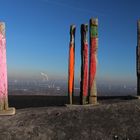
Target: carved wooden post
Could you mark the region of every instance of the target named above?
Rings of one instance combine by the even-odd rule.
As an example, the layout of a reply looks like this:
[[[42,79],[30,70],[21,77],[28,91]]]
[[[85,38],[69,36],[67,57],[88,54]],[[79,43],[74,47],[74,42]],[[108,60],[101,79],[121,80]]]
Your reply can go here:
[[[136,57],[137,61],[136,59],[137,65],[136,63],[137,69],[137,95],[140,96],[140,20],[138,20],[137,25],[137,44]]]
[[[72,104],[73,102],[74,87],[74,71],[75,57],[75,32],[76,28],[75,25],[71,25],[70,28],[70,37],[69,52],[69,61],[68,76],[68,89],[69,103]]]
[[[81,27],[81,76],[80,91],[80,101],[82,105],[83,103],[83,105],[88,103],[88,99],[87,101],[88,95],[88,43],[87,39],[88,25],[86,24],[82,24]]]
[[[97,102],[97,96],[96,81],[96,74],[97,60],[97,56],[98,40],[98,19],[96,19],[92,18],[91,20],[90,18],[90,51],[89,66],[89,103],[92,104],[96,104]]]
[[[7,74],[7,70],[6,55],[6,45],[5,30],[5,24],[2,22],[0,22],[0,115],[11,115],[15,114],[15,108],[9,108],[8,105],[8,89]]]

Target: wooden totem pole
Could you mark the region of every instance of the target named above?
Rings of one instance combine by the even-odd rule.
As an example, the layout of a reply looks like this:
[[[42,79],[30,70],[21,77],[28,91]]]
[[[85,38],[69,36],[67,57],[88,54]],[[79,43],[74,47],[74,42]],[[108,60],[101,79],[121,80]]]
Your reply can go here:
[[[89,65],[89,104],[96,104],[97,102],[97,96],[96,81],[96,73],[97,61],[97,57],[98,41],[98,19],[96,19],[92,18],[91,20],[90,18],[90,50]]]
[[[137,69],[136,67],[137,71],[137,95],[140,96],[140,20],[138,20],[137,25],[137,46],[136,53],[136,57],[137,61],[136,59],[137,65],[136,63]]]
[[[69,52],[69,61],[68,76],[68,92],[69,100],[69,104],[72,104],[73,102],[74,87],[74,72],[75,58],[75,32],[76,28],[75,25],[71,25],[70,28],[70,37]]]
[[[8,103],[8,89],[7,74],[7,70],[6,55],[6,45],[5,30],[5,24],[2,22],[0,22],[0,115],[11,115],[15,114],[15,108],[9,108]]]
[[[88,98],[87,100],[88,96],[88,44],[87,37],[88,29],[88,25],[86,24],[82,24],[81,27],[81,76],[80,91],[80,100],[81,104],[85,105],[86,104],[88,103]]]

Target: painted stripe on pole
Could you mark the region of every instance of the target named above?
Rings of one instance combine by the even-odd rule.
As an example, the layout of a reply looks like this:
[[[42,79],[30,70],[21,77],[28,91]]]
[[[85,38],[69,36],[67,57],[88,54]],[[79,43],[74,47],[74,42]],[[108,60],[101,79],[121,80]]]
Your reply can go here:
[[[74,84],[73,86],[74,82],[73,79],[74,81],[74,48],[73,43],[70,43],[70,47],[69,56],[70,61],[69,62],[69,93],[71,96],[73,92],[73,88]]]
[[[88,45],[86,42],[84,45],[84,59],[83,57],[84,62],[83,69],[84,67],[83,74],[83,96],[87,96],[88,94]]]

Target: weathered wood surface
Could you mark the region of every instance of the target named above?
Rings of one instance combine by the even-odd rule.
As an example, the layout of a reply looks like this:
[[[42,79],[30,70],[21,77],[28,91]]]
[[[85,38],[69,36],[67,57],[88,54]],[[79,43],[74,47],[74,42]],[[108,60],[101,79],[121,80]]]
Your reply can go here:
[[[96,81],[96,77],[97,61],[97,57],[98,41],[98,19],[94,18],[96,19],[93,18],[91,19],[90,20],[90,51],[89,66],[89,103],[92,104],[96,104],[97,102],[97,94]]]
[[[137,69],[136,67],[137,71],[137,95],[139,95],[140,97],[140,20],[138,20],[137,25],[137,43],[136,56],[136,60],[137,58],[136,62],[138,63],[136,65]]]
[[[81,99],[80,100],[81,104],[83,104],[83,105],[88,103],[88,42],[87,38],[88,30],[88,25],[86,24],[82,24],[81,27],[81,76],[80,91],[80,95]]]

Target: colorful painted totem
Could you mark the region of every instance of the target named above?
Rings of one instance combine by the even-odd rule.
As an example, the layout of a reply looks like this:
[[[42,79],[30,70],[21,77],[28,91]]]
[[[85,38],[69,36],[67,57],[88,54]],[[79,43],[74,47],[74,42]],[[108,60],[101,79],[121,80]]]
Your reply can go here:
[[[87,100],[88,96],[88,44],[87,37],[88,29],[88,25],[86,24],[82,24],[81,27],[81,76],[80,91],[80,101],[82,105],[83,103],[83,105],[88,103],[88,98]]]
[[[136,63],[137,69],[137,95],[140,96],[140,20],[138,20],[137,25],[137,44],[136,57],[137,61],[136,59],[137,65]]]
[[[6,45],[5,30],[5,24],[2,22],[0,22],[0,115],[11,115],[15,114],[15,109],[13,108],[9,108],[8,105],[8,89],[7,74],[7,70],[6,55]]]
[[[69,62],[68,77],[68,89],[69,103],[72,104],[73,102],[74,87],[74,72],[75,58],[75,32],[76,28],[75,25],[71,25],[70,28],[70,37],[69,52]]]
[[[89,104],[96,104],[97,102],[97,96],[96,81],[96,73],[97,61],[97,57],[98,41],[98,19],[96,18],[97,19],[92,18],[91,20],[90,18],[90,32],[89,30],[90,34],[90,50],[89,65]]]

